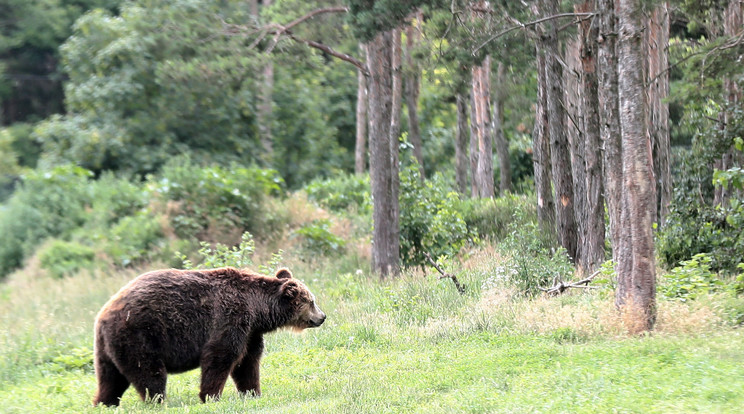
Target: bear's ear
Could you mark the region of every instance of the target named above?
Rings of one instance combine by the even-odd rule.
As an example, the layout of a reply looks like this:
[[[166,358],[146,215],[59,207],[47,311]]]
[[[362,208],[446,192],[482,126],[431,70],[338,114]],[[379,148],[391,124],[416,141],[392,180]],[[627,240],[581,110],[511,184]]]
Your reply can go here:
[[[288,279],[292,278],[292,274],[289,270],[285,268],[280,268],[276,273],[276,277],[279,279]]]
[[[301,290],[299,285],[293,280],[287,280],[282,284],[281,291],[282,296],[291,299],[295,299],[299,295]]]

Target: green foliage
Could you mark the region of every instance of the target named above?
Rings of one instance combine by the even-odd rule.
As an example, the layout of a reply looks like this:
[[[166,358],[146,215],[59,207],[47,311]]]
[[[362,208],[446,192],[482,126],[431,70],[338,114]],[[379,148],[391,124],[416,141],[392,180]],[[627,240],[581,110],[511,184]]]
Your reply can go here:
[[[711,257],[707,254],[701,253],[693,256],[690,260],[682,261],[680,266],[674,268],[666,277],[666,284],[662,285],[661,290],[665,296],[682,300],[691,300],[702,294],[706,294],[718,290],[723,284],[716,274],[712,272],[710,268],[712,261]]]
[[[85,223],[86,207],[90,205],[91,197],[87,183],[90,172],[81,168],[67,165],[55,168],[49,171],[33,171],[24,177],[23,181],[10,199],[0,210],[0,232],[3,236],[0,240],[0,275],[4,275],[20,266],[25,258],[31,255],[40,242],[47,238],[54,237],[64,239]]]
[[[418,166],[414,164],[402,170],[400,174],[399,206],[400,210],[400,253],[403,266],[419,266],[426,263],[425,253],[429,253],[435,259],[441,256],[454,256],[470,241],[476,240],[476,232],[469,229],[459,210],[460,196],[438,175],[422,184]]]
[[[67,350],[54,357],[51,362],[51,370],[58,373],[64,371],[82,370],[90,374],[94,374],[94,369],[93,350],[87,347],[80,347]]]
[[[327,219],[318,219],[311,222],[294,231],[294,234],[302,238],[302,245],[305,252],[306,256],[311,257],[339,255],[344,252],[346,241],[332,233],[329,229],[330,221]]]
[[[732,287],[736,295],[741,295],[744,291],[744,262],[739,263],[737,267],[740,273],[735,277],[733,282]]]
[[[160,248],[164,247],[165,242],[163,232],[157,217],[143,213],[121,218],[110,230],[107,235],[107,242],[104,250],[112,263],[121,267],[126,267],[142,263],[146,261],[156,259]]]
[[[77,242],[69,242],[61,240],[54,240],[39,251],[38,255],[41,268],[46,270],[53,277],[60,278],[74,274],[83,269],[90,269],[94,266],[95,253],[94,249]]]
[[[198,0],[158,0],[146,2],[125,2],[117,16],[100,9],[89,12],[76,22],[73,34],[60,49],[69,80],[65,89],[68,115],[53,118],[39,126],[37,134],[44,144],[44,157],[49,164],[72,161],[92,170],[121,170],[142,175],[157,170],[169,157],[186,152],[198,153],[219,160],[236,160],[248,156],[258,143],[253,139],[252,74],[257,73],[253,50],[244,47],[240,36],[226,36],[222,30],[222,19],[245,21],[249,13],[247,2],[213,2]]]
[[[707,139],[715,141],[716,137],[702,134],[696,140],[692,151],[680,159],[681,170],[678,175],[671,211],[658,237],[658,255],[667,266],[671,267],[700,253],[706,253],[711,257],[711,270],[732,274],[741,260],[741,253],[744,249],[744,200],[741,196],[740,187],[744,181],[744,174],[737,166],[725,171],[712,172],[709,167],[720,154],[730,148],[732,143],[737,147],[742,147],[741,140],[724,141],[717,150],[705,145]],[[721,186],[730,188],[732,196],[727,204],[714,206],[712,202],[714,189]]]
[[[318,204],[335,212],[341,212],[351,210],[366,214],[371,213],[371,200],[369,175],[345,174],[347,175],[340,175],[334,178],[320,179],[316,179],[310,182],[305,188],[309,200]]]
[[[511,230],[519,226],[536,220],[536,211],[532,197],[512,194],[508,194],[497,198],[475,198],[463,200],[459,208],[468,228],[476,232],[480,238],[489,238],[493,240],[502,240],[510,234]],[[521,220],[517,224],[515,220]]]
[[[174,202],[178,207],[169,219],[179,237],[188,239],[197,237],[202,240],[218,238],[224,233],[237,230],[254,232],[268,237],[270,229],[266,227],[266,195],[277,194],[281,191],[282,180],[275,170],[263,169],[253,167],[247,168],[234,165],[230,167],[215,166],[199,167],[187,157],[174,159],[164,166],[161,178],[152,182],[154,190],[166,200]]]
[[[217,243],[213,246],[205,242],[200,243],[201,246],[197,253],[200,258],[195,265],[186,255],[180,253],[176,253],[177,258],[181,261],[184,269],[208,269],[228,266],[238,268],[246,269],[254,266],[255,243],[251,234],[247,232],[242,234],[240,244],[232,247]],[[283,251],[272,254],[271,260],[265,265],[259,265],[259,271],[266,273],[271,273],[278,268],[282,260]]]
[[[527,295],[534,295],[540,293],[540,287],[545,288],[551,286],[554,279],[568,280],[573,273],[573,267],[564,249],[556,245],[555,241],[542,231],[536,220],[523,220],[518,217],[524,213],[520,209],[515,214],[518,218],[510,225],[510,235],[500,244],[511,256],[511,263],[504,271],[501,277],[514,285],[523,293]]]

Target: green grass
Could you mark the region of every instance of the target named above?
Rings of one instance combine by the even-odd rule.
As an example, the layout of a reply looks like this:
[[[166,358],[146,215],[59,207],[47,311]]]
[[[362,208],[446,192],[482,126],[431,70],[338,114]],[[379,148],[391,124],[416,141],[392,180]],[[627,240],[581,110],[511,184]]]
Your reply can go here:
[[[82,274],[56,281],[28,270],[14,275],[0,287],[0,413],[170,412],[179,413],[298,413],[433,413],[470,412],[559,413],[636,412],[640,413],[739,412],[744,405],[744,333],[726,323],[724,301],[714,296],[692,303],[660,302],[659,330],[647,336],[628,337],[612,313],[610,292],[580,293],[553,299],[523,299],[488,281],[493,261],[481,260],[476,268],[460,275],[470,290],[460,297],[448,281],[417,275],[383,283],[362,275],[322,273],[333,265],[293,265],[294,273],[306,281],[329,316],[325,326],[299,335],[283,331],[268,336],[262,367],[262,398],[239,398],[230,379],[221,401],[203,404],[198,401],[199,370],[169,377],[166,404],[156,406],[140,402],[132,388],[126,392],[120,408],[90,407],[96,386],[90,356],[93,317],[99,308],[134,272],[112,276]]]

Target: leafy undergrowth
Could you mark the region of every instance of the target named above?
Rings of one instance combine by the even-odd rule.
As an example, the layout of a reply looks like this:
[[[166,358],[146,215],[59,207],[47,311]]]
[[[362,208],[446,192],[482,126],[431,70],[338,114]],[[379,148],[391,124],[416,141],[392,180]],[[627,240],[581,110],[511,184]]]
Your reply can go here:
[[[740,298],[709,294],[688,302],[660,299],[657,331],[645,336],[628,336],[622,322],[613,312],[611,291],[578,292],[557,298],[524,298],[503,285],[500,278],[508,262],[491,251],[481,251],[464,264],[458,276],[469,290],[460,296],[448,280],[412,273],[393,281],[381,282],[360,272],[323,272],[338,267],[329,263],[286,263],[311,287],[329,317],[323,327],[298,335],[283,331],[269,335],[262,365],[262,398],[239,398],[230,379],[221,401],[203,404],[198,401],[199,371],[169,376],[166,404],[155,406],[140,402],[133,390],[126,391],[120,408],[90,407],[96,385],[92,367],[92,324],[96,311],[134,272],[110,275],[82,273],[56,281],[27,271],[15,273],[0,289],[0,411],[5,413],[154,412],[194,413],[285,412],[352,413],[420,412],[425,413],[476,412],[676,412],[738,412],[744,404],[744,334],[734,326],[732,313],[743,308]]]

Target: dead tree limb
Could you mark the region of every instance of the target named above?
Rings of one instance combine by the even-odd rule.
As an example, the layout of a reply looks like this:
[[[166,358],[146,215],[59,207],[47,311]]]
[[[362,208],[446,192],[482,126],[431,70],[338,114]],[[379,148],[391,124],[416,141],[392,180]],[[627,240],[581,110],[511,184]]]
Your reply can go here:
[[[456,276],[446,272],[442,269],[440,265],[436,263],[428,252],[423,253],[431,264],[442,276],[439,277],[440,281],[442,279],[448,278],[452,280],[457,290],[461,294],[465,294],[465,286],[459,282]]]
[[[549,288],[545,288],[539,287],[540,290],[552,296],[556,296],[571,288],[596,289],[599,287],[589,286],[589,284],[601,271],[596,271],[591,275],[585,278],[574,283],[565,283],[561,280],[559,276],[556,276],[553,281],[553,286]]]

